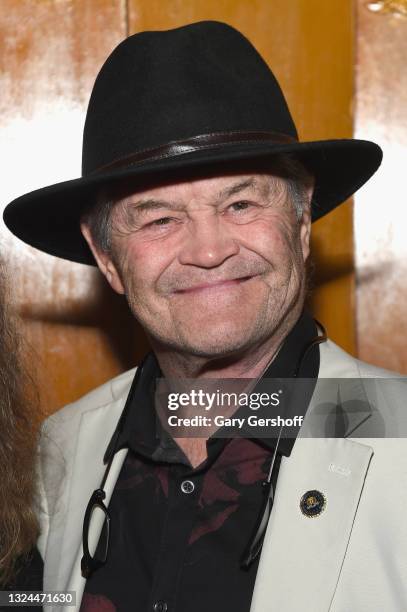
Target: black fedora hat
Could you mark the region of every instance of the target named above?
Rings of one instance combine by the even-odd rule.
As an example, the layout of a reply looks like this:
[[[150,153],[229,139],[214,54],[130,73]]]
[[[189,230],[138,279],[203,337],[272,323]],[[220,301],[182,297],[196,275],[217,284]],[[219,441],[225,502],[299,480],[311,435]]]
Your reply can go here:
[[[320,218],[346,199],[367,181],[380,165],[382,156],[381,148],[372,142],[351,139],[299,142],[295,126],[280,88],[273,74],[251,43],[238,31],[223,22],[205,21],[166,31],[144,32],[131,36],[118,45],[106,61],[96,79],[88,107],[83,140],[82,177],[43,188],[21,196],[6,207],[3,218],[9,229],[25,242],[48,253],[77,262],[95,264],[93,258],[80,232],[79,220],[84,209],[94,202],[102,186],[148,176],[160,178],[179,171],[240,160],[264,159],[278,153],[295,153],[315,177],[315,192],[312,204],[312,220]]]

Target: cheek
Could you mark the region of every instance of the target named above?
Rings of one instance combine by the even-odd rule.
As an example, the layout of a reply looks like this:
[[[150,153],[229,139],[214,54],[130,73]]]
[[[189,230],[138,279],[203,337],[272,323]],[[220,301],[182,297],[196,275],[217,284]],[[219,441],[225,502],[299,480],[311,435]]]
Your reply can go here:
[[[163,272],[171,261],[168,250],[157,243],[140,243],[135,240],[128,239],[127,244],[121,250],[122,257],[119,257],[121,274],[127,295],[132,294],[130,297],[137,300],[140,294],[147,295],[154,290],[157,282]],[[137,291],[143,288],[143,292]]]
[[[301,248],[299,233],[293,228],[292,223],[288,223],[284,220],[277,218],[276,219],[260,221],[240,228],[239,236],[239,240],[242,245],[268,261],[274,268],[285,263],[294,263],[298,261]],[[291,267],[287,266],[287,273]]]

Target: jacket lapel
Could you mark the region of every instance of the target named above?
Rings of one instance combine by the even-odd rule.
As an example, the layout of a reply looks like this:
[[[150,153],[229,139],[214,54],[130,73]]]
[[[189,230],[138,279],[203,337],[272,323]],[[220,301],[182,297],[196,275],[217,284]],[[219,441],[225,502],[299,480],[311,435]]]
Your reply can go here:
[[[252,601],[251,612],[291,612],[295,610],[311,610],[315,612],[328,612],[335,590],[372,453],[371,447],[343,439],[325,439],[301,438],[296,441],[291,457],[282,459],[273,508],[265,538]],[[300,510],[300,501],[305,492],[316,489],[325,496],[326,506],[319,516],[308,517]]]
[[[46,562],[44,570],[44,588],[71,590],[76,592],[77,608],[67,607],[67,612],[79,609],[85,581],[81,575],[80,563],[82,556],[82,529],[84,513],[93,491],[100,486],[106,467],[103,461],[103,456],[121,414],[127,394],[123,397],[102,407],[84,412],[81,417],[76,431],[72,431],[72,440],[77,440],[71,474],[66,474],[65,485],[61,502],[67,511],[60,512],[59,525],[52,528],[47,547]],[[123,450],[115,454],[104,489],[106,493],[106,504],[108,504],[127,451]],[[91,550],[96,547],[102,525],[99,514],[95,513],[90,524],[89,541]]]
[[[371,411],[355,360],[329,341],[320,346],[321,363],[318,381],[302,427],[290,457],[282,458],[272,511],[265,537],[252,600],[251,612],[291,612],[295,610],[311,610],[315,612],[327,612],[332,601],[346,551],[368,468],[373,452],[371,447],[345,438],[371,417]],[[318,516],[310,517],[301,511],[300,500],[306,492],[316,490],[324,495],[327,504]]]

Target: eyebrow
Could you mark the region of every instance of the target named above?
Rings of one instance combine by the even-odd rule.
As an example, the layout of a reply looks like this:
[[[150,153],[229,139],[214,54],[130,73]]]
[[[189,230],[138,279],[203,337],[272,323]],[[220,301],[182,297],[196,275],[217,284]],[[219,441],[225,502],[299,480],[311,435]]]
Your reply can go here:
[[[140,213],[150,210],[153,210],[165,208],[169,208],[175,210],[180,210],[183,208],[175,203],[164,200],[150,198],[148,199],[144,199],[137,201],[131,203],[132,205],[133,212]]]
[[[248,188],[254,189],[257,187],[255,178],[249,178],[238,182],[222,190],[218,195],[219,199],[225,199],[231,196],[235,195]]]

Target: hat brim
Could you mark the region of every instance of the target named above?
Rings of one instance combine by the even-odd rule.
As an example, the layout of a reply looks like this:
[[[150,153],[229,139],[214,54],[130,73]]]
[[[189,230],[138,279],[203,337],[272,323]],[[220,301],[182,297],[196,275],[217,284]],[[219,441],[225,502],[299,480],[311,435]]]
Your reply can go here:
[[[249,144],[223,144],[202,150],[151,160],[108,172],[63,182],[30,192],[14,200],[6,207],[3,215],[6,226],[23,241],[47,253],[79,263],[95,265],[95,261],[80,231],[80,219],[84,209],[94,202],[101,187],[137,177],[144,180],[148,177],[167,180],[176,171],[187,170],[220,164],[229,162],[262,160],[279,153],[295,153],[315,178],[315,188],[312,204],[312,221],[318,220],[355,193],[376,171],[382,161],[382,152],[379,146],[369,141],[351,139],[278,144],[262,143]]]

